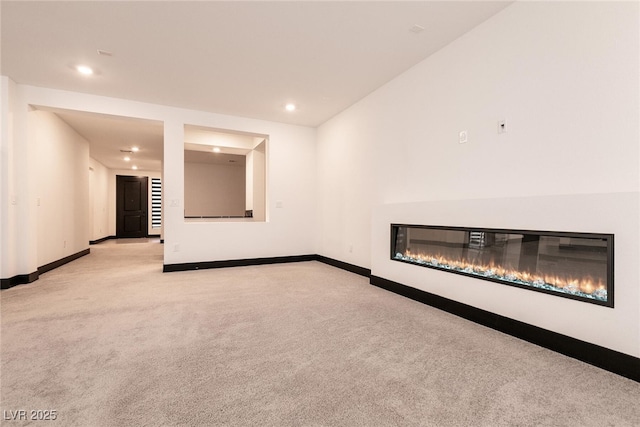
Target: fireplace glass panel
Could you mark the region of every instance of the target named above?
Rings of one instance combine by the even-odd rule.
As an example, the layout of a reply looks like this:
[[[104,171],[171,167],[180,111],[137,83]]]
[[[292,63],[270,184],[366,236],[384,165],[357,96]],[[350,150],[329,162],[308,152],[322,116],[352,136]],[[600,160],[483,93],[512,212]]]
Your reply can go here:
[[[392,226],[391,258],[394,260],[538,291],[613,307],[613,235],[607,234],[529,231],[406,225],[393,225]]]

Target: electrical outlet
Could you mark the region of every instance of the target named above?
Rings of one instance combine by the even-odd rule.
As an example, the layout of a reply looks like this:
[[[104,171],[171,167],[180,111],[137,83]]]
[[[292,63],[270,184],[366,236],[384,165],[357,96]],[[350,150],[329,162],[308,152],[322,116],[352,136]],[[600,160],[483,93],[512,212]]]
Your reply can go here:
[[[179,252],[180,250],[180,245],[178,244],[174,244],[173,249],[174,252]]]
[[[506,119],[502,119],[498,121],[498,128],[497,130],[498,134],[505,133],[507,132],[507,123]]]

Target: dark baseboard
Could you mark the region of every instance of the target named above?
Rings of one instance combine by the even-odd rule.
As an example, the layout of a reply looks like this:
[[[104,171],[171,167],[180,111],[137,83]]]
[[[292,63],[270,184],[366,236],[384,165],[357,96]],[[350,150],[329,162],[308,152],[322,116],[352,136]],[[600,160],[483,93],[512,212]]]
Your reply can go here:
[[[149,233],[148,238],[159,238],[162,236],[159,234],[150,234]]]
[[[193,270],[217,268],[235,267],[257,265],[283,263],[310,261],[316,260],[316,255],[301,255],[297,256],[286,256],[278,257],[258,258],[229,260],[217,261],[199,262],[175,264],[165,264],[163,267],[163,272],[172,272]]]
[[[49,263],[38,268],[38,274],[40,275],[47,272],[59,267],[72,261],[77,259],[90,253],[90,249],[89,248],[56,261]]]
[[[630,379],[640,382],[640,358],[580,340],[509,318],[414,288],[376,276],[371,276],[370,283],[376,286],[417,301],[434,307],[474,322],[513,336],[598,367]]]
[[[31,283],[37,280],[40,275],[52,270],[90,253],[90,249],[86,249],[56,261],[49,263],[38,268],[37,271],[29,274],[19,275],[5,279],[0,279],[0,289],[8,289],[17,285]]]
[[[318,261],[350,272],[370,278],[371,270],[341,261],[319,255],[315,254],[311,255],[288,256],[278,257],[258,258],[216,261],[173,264],[166,264],[163,268],[163,272],[169,272],[195,270],[201,269],[220,268],[268,264],[298,262],[313,261]]]
[[[38,279],[39,275],[37,271],[29,274],[17,275],[13,277],[4,279],[0,279],[0,289],[4,290],[18,285],[31,283]]]
[[[116,236],[108,236],[95,240],[89,241],[89,244],[92,245],[98,244],[105,241],[112,239],[116,239]]]
[[[358,266],[341,261],[330,258],[320,255],[316,255],[316,260],[323,263],[357,274],[366,277],[371,277],[371,270]]]

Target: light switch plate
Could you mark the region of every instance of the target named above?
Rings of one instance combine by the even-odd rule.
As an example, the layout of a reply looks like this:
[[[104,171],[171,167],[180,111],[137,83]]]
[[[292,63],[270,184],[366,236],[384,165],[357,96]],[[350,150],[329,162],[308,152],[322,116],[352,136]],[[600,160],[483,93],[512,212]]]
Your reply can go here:
[[[459,132],[459,142],[460,144],[465,143],[467,143],[468,139],[468,133],[465,129],[464,131]]]

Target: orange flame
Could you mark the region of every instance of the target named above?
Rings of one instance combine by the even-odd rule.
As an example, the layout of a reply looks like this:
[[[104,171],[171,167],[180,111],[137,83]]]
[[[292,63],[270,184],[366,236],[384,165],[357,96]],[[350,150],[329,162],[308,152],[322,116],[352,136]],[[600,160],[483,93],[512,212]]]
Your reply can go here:
[[[517,280],[534,284],[545,284],[569,291],[578,291],[592,296],[596,291],[602,292],[607,290],[601,279],[596,280],[591,277],[580,278],[568,277],[561,277],[557,275],[535,275],[529,272],[506,268],[492,263],[488,264],[478,264],[460,259],[452,259],[439,255],[433,255],[420,253],[414,255],[408,248],[402,256],[426,263],[445,265],[460,270],[471,270],[476,274],[484,275],[488,273],[497,276],[504,278],[508,281],[512,281]]]

